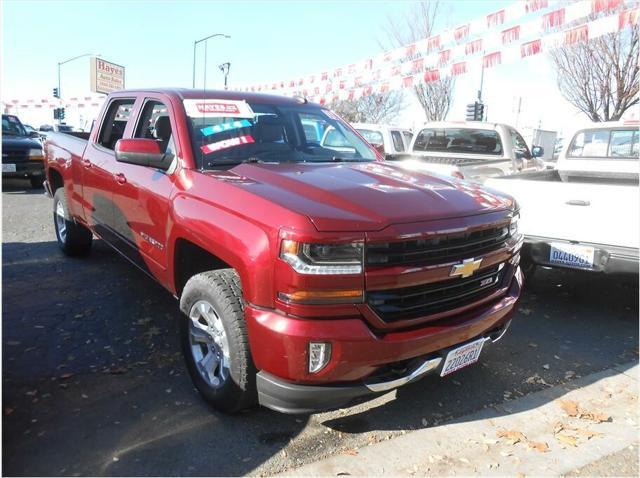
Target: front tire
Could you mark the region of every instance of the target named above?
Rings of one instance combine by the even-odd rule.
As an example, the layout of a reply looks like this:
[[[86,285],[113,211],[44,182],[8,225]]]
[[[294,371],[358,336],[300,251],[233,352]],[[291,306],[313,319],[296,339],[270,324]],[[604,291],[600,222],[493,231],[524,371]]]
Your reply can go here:
[[[54,224],[57,241],[60,248],[66,255],[76,257],[86,255],[90,250],[92,243],[92,235],[91,231],[82,225],[75,222],[72,218],[69,212],[64,188],[60,187],[54,194],[53,207]]]
[[[192,277],[185,286],[181,297],[180,309],[187,317],[180,323],[182,348],[189,373],[197,389],[206,400],[217,409],[224,412],[231,413],[254,406],[257,402],[256,383],[256,371],[251,356],[247,334],[240,281],[236,272],[231,269],[203,272]]]

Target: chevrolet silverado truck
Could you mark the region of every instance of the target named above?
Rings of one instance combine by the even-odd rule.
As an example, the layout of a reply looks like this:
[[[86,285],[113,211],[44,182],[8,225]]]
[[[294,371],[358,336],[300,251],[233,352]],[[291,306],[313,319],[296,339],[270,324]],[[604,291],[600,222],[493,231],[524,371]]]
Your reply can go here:
[[[504,176],[526,171],[535,171],[545,169],[544,163],[540,158],[544,153],[544,148],[535,145],[530,151],[524,139],[517,130],[509,125],[485,122],[470,121],[468,122],[435,122],[427,123],[414,135],[407,154],[396,154],[387,159],[396,160],[406,169],[457,177],[482,183],[488,178]]]
[[[42,145],[37,139],[40,136],[36,133],[29,133],[17,116],[5,114],[2,115],[2,178],[24,178],[29,180],[32,188],[42,188],[44,177],[44,161]]]
[[[639,138],[638,121],[595,123],[576,131],[559,156],[556,169],[491,179],[484,184],[498,190],[513,194],[522,208],[521,228],[525,238],[522,254],[522,265],[527,273],[535,271],[537,266],[566,268],[600,272],[638,275],[639,244],[640,239]]]
[[[77,257],[89,252],[94,234],[178,297],[182,313],[181,337],[187,368],[200,394],[221,411],[231,412],[258,404],[283,412],[300,413],[336,408],[398,387],[433,372],[444,376],[477,361],[484,344],[500,339],[508,327],[523,285],[518,260],[523,237],[518,231],[519,206],[509,196],[487,192],[476,185],[407,172],[383,159],[358,133],[329,110],[304,99],[220,91],[156,89],[110,93],[88,139],[52,132],[46,140],[46,187],[53,199],[53,216],[57,242],[64,253]],[[316,131],[332,127],[346,138],[341,152],[321,147]]]

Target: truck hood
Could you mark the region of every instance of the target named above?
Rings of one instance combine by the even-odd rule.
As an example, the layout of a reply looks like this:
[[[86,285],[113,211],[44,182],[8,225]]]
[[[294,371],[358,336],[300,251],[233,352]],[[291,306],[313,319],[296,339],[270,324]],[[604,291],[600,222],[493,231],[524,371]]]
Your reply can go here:
[[[361,163],[317,164],[301,163],[261,164],[243,164],[221,174],[218,179],[229,181],[285,208],[307,216],[319,231],[369,231],[380,230],[392,224],[417,222],[482,214],[512,208],[513,200],[508,196],[483,190],[479,186],[459,180],[415,172],[411,173],[390,163],[376,162]]]
[[[29,149],[40,149],[42,148],[41,144],[37,141],[28,137],[18,136],[11,136],[3,135],[2,140],[2,149],[6,151],[25,151]]]

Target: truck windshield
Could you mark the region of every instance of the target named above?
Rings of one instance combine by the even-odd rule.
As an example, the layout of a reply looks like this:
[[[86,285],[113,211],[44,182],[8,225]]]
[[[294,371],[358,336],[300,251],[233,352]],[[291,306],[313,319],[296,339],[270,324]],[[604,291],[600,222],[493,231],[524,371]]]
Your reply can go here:
[[[310,105],[277,105],[265,103],[249,103],[242,101],[208,99],[204,100],[183,100],[188,117],[194,155],[200,168],[209,169],[246,162],[322,162],[345,161],[371,161],[377,158],[376,152],[356,135],[352,129],[331,111]],[[333,141],[326,141],[327,135],[336,136]]]
[[[416,139],[413,150],[420,152],[435,152],[477,154],[497,155],[501,155],[503,151],[502,143],[497,132],[492,130],[464,128],[428,128],[421,131]]]
[[[8,115],[2,115],[2,135],[23,136],[27,136],[26,131],[16,116]]]

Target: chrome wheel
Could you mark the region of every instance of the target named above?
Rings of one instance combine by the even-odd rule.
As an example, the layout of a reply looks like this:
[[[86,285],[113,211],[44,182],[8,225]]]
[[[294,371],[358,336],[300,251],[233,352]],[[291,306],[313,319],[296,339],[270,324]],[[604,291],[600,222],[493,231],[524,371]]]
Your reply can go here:
[[[62,202],[58,201],[56,206],[55,217],[56,227],[60,241],[63,243],[66,242],[66,238],[67,232],[65,216],[63,207]]]
[[[220,388],[229,377],[229,364],[230,364],[228,339],[221,319],[212,305],[204,300],[199,300],[192,307],[189,314],[189,335],[191,352],[198,371],[202,378],[213,388]]]

